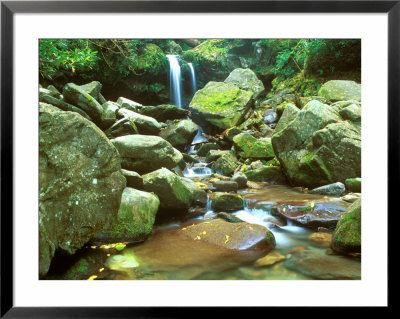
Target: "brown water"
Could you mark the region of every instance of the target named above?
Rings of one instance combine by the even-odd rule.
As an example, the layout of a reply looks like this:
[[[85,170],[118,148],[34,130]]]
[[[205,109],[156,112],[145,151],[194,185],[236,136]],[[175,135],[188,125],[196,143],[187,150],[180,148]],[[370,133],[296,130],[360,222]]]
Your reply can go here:
[[[182,233],[182,228],[214,217],[215,213],[210,211],[204,216],[179,224],[167,224],[154,227],[152,235],[143,243],[125,248],[117,261],[109,264],[119,274],[113,279],[148,279],[199,280],[295,280],[313,279],[311,277],[285,267],[282,261],[268,267],[260,267],[255,265],[255,261],[266,255],[261,251],[254,250],[244,251],[230,250],[200,241],[195,241]],[[247,222],[268,226],[272,217],[268,208],[274,205],[290,205],[305,206],[313,202],[334,204],[344,209],[349,205],[337,198],[319,195],[305,194],[293,188],[279,185],[272,185],[256,190],[250,189],[242,192],[248,207],[233,214]],[[285,226],[277,227],[269,227],[275,237],[277,245],[274,251],[288,258],[292,249],[307,249],[319,254],[326,256],[326,248],[314,247],[307,238],[313,231],[289,222]],[[134,260],[133,265],[125,260]]]
[[[333,256],[327,256],[327,248],[316,247],[307,237],[317,230],[307,228],[291,221],[283,219],[271,214],[272,207],[283,207],[289,210],[295,207],[312,207],[320,209],[325,205],[335,213],[339,211],[344,211],[349,204],[335,197],[306,194],[297,189],[280,185],[268,185],[258,189],[248,189],[241,192],[246,201],[246,207],[242,210],[232,214],[246,222],[265,226],[273,232],[276,242],[276,248],[270,253],[278,253],[287,259],[268,266],[257,266],[256,261],[267,254],[255,248],[251,250],[232,250],[197,240],[185,235],[182,229],[195,223],[203,222],[214,218],[216,214],[210,210],[202,216],[183,222],[155,226],[151,235],[142,243],[127,246],[121,252],[114,249],[99,249],[99,247],[88,247],[80,251],[79,255],[89,262],[89,266],[84,268],[85,272],[72,273],[72,277],[62,279],[86,279],[90,278],[108,280],[271,280],[339,279],[348,272],[355,273],[359,272],[360,260],[352,258]],[[305,259],[311,253],[314,258],[301,269],[289,265],[285,262],[291,260],[294,251],[306,250]],[[324,267],[330,264],[334,265],[329,271],[328,275],[324,274]],[[80,269],[83,265],[75,261],[75,265],[66,267]],[[47,279],[60,279],[57,275],[52,275]]]

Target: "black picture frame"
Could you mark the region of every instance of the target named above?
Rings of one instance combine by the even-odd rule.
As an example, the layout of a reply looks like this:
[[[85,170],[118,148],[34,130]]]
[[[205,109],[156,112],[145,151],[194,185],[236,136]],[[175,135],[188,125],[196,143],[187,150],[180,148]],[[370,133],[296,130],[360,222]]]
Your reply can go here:
[[[41,307],[27,308],[14,306],[13,297],[13,248],[11,244],[13,239],[13,91],[13,21],[15,13],[124,13],[128,12],[145,13],[213,13],[236,12],[255,13],[259,12],[272,13],[388,13],[388,19],[388,122],[388,208],[393,207],[396,189],[399,179],[399,129],[400,55],[400,0],[394,1],[1,1],[1,282],[1,317],[12,318],[98,318],[166,317],[171,318],[197,316],[206,309],[193,311],[183,307],[160,308],[126,307],[121,308],[107,307],[59,307],[53,308]],[[213,316],[226,315],[226,308],[216,308],[208,314]],[[248,315],[248,309],[243,308],[235,310],[236,314]],[[295,308],[296,314],[306,313],[306,308]],[[394,224],[389,222],[388,227]],[[390,297],[387,304],[390,306]]]

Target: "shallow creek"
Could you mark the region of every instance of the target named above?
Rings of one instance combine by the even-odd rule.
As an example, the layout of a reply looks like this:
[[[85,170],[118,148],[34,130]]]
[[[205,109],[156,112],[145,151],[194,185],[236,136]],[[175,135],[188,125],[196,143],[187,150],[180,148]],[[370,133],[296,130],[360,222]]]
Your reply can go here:
[[[140,279],[157,280],[161,279],[178,280],[188,280],[192,279],[203,280],[294,280],[315,279],[313,275],[286,266],[285,262],[280,261],[268,267],[257,267],[256,260],[267,255],[261,251],[253,250],[230,250],[196,240],[184,235],[182,229],[195,223],[203,222],[214,218],[216,214],[209,209],[204,215],[181,222],[159,225],[155,226],[152,233],[147,240],[141,243],[130,245],[120,252],[96,249],[97,253],[101,250],[103,254],[111,253],[96,267],[105,269],[100,275],[97,270],[91,273],[96,275],[96,279],[116,279],[121,280]],[[265,226],[273,232],[276,240],[276,247],[272,252],[281,254],[288,260],[291,256],[293,249],[298,250],[306,249],[325,258],[331,258],[326,254],[327,248],[320,248],[315,246],[308,240],[308,236],[315,231],[295,224],[289,221],[285,225],[275,226],[270,221],[277,217],[272,215],[268,208],[272,205],[307,205],[314,202],[342,202],[345,208],[348,204],[337,198],[318,195],[305,194],[287,186],[279,185],[268,185],[258,189],[247,189],[240,192],[246,200],[246,206],[243,210],[231,213],[246,222]],[[348,262],[360,264],[360,259],[342,257],[332,257],[343,261],[345,269]],[[327,267],[324,263],[315,266],[318,272],[318,267]]]

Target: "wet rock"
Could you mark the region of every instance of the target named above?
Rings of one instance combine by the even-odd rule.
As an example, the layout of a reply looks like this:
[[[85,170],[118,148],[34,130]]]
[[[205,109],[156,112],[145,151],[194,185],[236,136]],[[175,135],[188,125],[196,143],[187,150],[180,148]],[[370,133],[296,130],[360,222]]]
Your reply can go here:
[[[231,175],[235,170],[237,166],[237,159],[233,152],[229,152],[225,154],[223,154],[218,160],[217,159],[213,165],[213,167],[214,171],[220,174],[225,175]]]
[[[343,183],[338,182],[331,184],[322,186],[311,190],[310,193],[311,194],[331,195],[332,196],[339,196],[345,191],[345,187]]]
[[[197,133],[199,128],[196,124],[189,120],[181,120],[181,121],[173,123],[167,127],[161,130],[160,136],[166,140],[171,143],[171,145],[181,151],[183,151],[186,146],[190,144]]]
[[[337,252],[346,254],[349,253],[357,253],[361,252],[361,199],[359,199],[350,206],[342,216],[335,229],[332,240],[331,248]]]
[[[120,105],[121,108],[124,108],[129,110],[135,112],[142,106],[141,104],[123,97],[119,97],[117,101],[117,104]]]
[[[131,122],[128,118],[123,118],[119,120],[118,120],[108,128],[105,131],[106,135],[110,138],[114,138],[122,136],[130,135],[139,134],[135,124]]]
[[[140,174],[148,173],[163,167],[171,169],[178,165],[183,159],[182,155],[177,149],[173,148],[171,144],[160,137],[156,136],[138,135],[129,135],[125,136],[121,136],[111,140],[111,141],[117,149],[121,157],[121,164],[124,169],[136,171]]]
[[[334,228],[346,210],[348,204],[344,202],[336,201],[332,201],[330,202],[321,202],[304,206],[290,205],[281,205],[276,208],[273,208],[273,214],[283,217],[298,224],[314,229],[320,227],[324,227],[330,229]]]
[[[225,220],[231,223],[239,223],[243,222],[242,220],[231,214],[224,212],[219,212],[216,216],[216,218],[220,218]]]
[[[361,192],[361,178],[350,178],[345,180],[345,184],[348,190],[352,192]]]
[[[352,100],[361,101],[361,85],[353,81],[339,80],[332,80],[325,83],[319,90],[318,95],[323,97],[330,101],[335,101]]]
[[[119,107],[116,103],[109,101],[102,105],[103,108],[102,119],[101,127],[103,130],[108,128],[114,124],[117,121],[116,116],[116,112],[118,111]]]
[[[343,182],[348,178],[356,177],[361,175],[361,133],[360,128],[350,122],[342,121],[337,112],[328,106],[316,101],[311,101],[281,130],[279,130],[272,135],[272,142],[275,153],[291,184],[313,188],[335,182]]]
[[[138,109],[137,112],[154,118],[158,121],[163,122],[170,120],[182,119],[186,119],[188,115],[188,111],[183,109],[181,109],[174,105],[164,104],[163,105],[153,106],[143,106]]]
[[[221,219],[215,219],[187,227],[182,233],[194,239],[224,248],[235,250],[244,250],[253,249],[269,251],[275,247],[275,239],[272,233],[266,228],[260,225],[245,223],[231,223]]]
[[[216,181],[212,182],[213,185],[217,191],[226,192],[236,191],[238,190],[238,186],[237,182],[233,181],[228,181]]]
[[[245,174],[249,180],[257,182],[267,182],[273,184],[286,184],[287,182],[286,176],[283,174],[280,167],[270,166],[262,166],[262,167],[254,170],[250,170],[245,172]]]
[[[121,169],[121,173],[123,174],[126,179],[127,183],[127,187],[129,187],[137,189],[142,189],[143,187],[143,180],[141,176],[136,172],[123,169]]]
[[[251,135],[247,133],[241,133],[243,134],[236,135],[233,139],[234,144],[237,151],[238,151],[238,155],[244,158],[267,159],[271,159],[275,157],[275,156],[270,138],[261,138],[257,139]]]
[[[70,112],[58,112],[48,113],[40,113],[39,122],[39,264],[39,272],[42,277],[48,270],[56,249],[72,254],[81,247],[108,222],[117,215],[122,192],[125,187],[126,180],[121,173],[120,159],[116,149],[97,126],[76,113]]]
[[[253,92],[253,99],[256,99],[264,89],[263,83],[258,79],[256,74],[252,70],[248,69],[237,68],[231,72],[224,82],[226,83],[230,83],[234,84],[240,88],[244,90]]]
[[[214,143],[206,143],[202,145],[201,145],[197,152],[197,155],[202,157],[207,155],[207,153],[211,150],[218,150],[219,148],[218,144]]]
[[[206,133],[219,133],[228,128],[236,126],[242,122],[249,111],[252,104],[252,99],[253,92],[240,89],[239,87],[231,83],[212,82],[208,82],[204,88],[197,91],[189,105],[189,109],[192,113],[192,117],[195,122],[202,126]]]
[[[161,129],[161,124],[153,118],[146,116],[140,114],[129,110],[124,108],[120,108],[117,112],[118,118],[125,118],[129,120],[130,124],[136,127],[139,134],[150,135],[158,135]]]
[[[96,123],[101,123],[101,118],[103,111],[102,107],[96,100],[96,99],[89,94],[83,89],[79,86],[75,84],[71,83],[67,83],[63,89],[63,95],[65,102],[69,103],[78,107],[88,114],[92,120]]]
[[[151,233],[155,219],[160,203],[160,201],[156,195],[127,187],[123,192],[117,218],[113,220],[101,230],[102,235],[101,240],[105,242],[131,242],[143,240]]]
[[[182,153],[183,157],[183,160],[188,163],[200,163],[200,161],[194,157],[186,153]]]
[[[207,202],[207,193],[196,184],[195,182],[188,178],[181,177],[181,180],[183,183],[189,190],[192,194],[193,201],[192,199],[192,201],[193,205],[200,206],[206,206]]]
[[[162,168],[142,176],[143,178],[144,188],[146,191],[155,193],[160,199],[160,214],[162,210],[167,211],[168,209],[177,211],[178,212],[187,211],[193,199],[192,193],[185,185],[177,175],[165,168]]]
[[[217,211],[221,211],[230,212],[240,210],[244,208],[244,201],[241,195],[231,193],[215,192],[217,193],[213,193],[213,196],[211,200],[211,206],[212,210]]]
[[[271,266],[283,260],[285,260],[286,257],[277,252],[270,252],[269,254],[264,257],[260,258],[261,259],[256,260],[255,265],[259,267],[266,267]]]
[[[332,237],[332,235],[328,233],[324,232],[315,232],[317,233],[313,233],[308,236],[308,239],[312,245],[317,247],[324,248],[328,248],[330,245]]]
[[[309,250],[304,250],[292,254],[290,258],[287,258],[284,262],[284,266],[295,271],[297,271],[305,275],[315,279],[328,280],[361,280],[361,263],[356,260],[341,256],[330,256]]]
[[[241,189],[245,188],[247,187],[247,183],[248,179],[246,175],[245,174],[241,172],[238,172],[233,175],[232,180],[234,181],[238,184],[238,188]]]

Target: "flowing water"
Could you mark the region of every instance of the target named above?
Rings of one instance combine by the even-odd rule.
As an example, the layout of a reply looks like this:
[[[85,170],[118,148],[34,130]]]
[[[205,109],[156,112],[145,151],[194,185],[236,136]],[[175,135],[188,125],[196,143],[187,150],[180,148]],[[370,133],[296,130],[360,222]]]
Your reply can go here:
[[[182,222],[177,222],[155,226],[150,237],[142,243],[126,247],[122,252],[109,258],[106,264],[112,271],[107,279],[119,279],[123,280],[138,279],[209,280],[296,280],[313,279],[311,277],[292,269],[287,268],[283,262],[279,262],[269,267],[256,266],[255,261],[266,254],[256,249],[246,250],[230,250],[200,241],[195,241],[190,237],[186,236],[182,230],[188,226],[215,218],[216,213],[212,211],[209,201],[204,215]],[[275,218],[271,213],[270,208],[277,203],[303,203],[318,200],[334,201],[338,199],[315,195],[303,194],[288,186],[276,185],[272,185],[259,189],[248,189],[242,192],[246,202],[246,208],[232,214],[246,222],[265,226],[273,232],[276,240],[276,247],[273,251],[290,258],[291,249],[300,250],[304,249],[325,256],[326,248],[313,247],[308,238],[313,231],[289,222],[276,228],[270,220]],[[344,262],[348,262],[347,258]]]
[[[188,65],[190,69],[191,73],[192,88],[192,92],[193,96],[195,94],[197,90],[196,79],[194,67],[192,63],[188,63]]]
[[[169,61],[170,71],[170,94],[172,102],[176,107],[182,108],[182,88],[181,69],[179,63],[179,56],[177,55],[167,55],[168,61]]]

